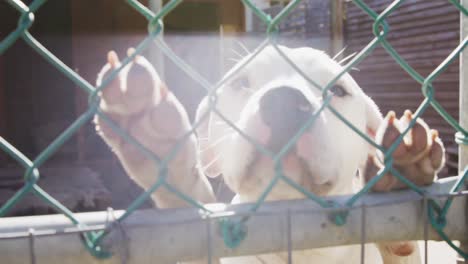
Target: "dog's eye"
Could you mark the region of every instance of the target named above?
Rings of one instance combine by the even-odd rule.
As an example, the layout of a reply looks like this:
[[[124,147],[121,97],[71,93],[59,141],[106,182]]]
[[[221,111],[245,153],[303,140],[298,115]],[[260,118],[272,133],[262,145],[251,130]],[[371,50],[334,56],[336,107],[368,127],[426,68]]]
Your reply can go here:
[[[250,84],[249,80],[247,76],[244,76],[237,78],[231,82],[231,86],[236,90],[239,90],[245,88],[249,88],[250,86]]]
[[[350,94],[340,85],[335,85],[328,90],[331,92],[336,96],[340,97],[344,97]]]

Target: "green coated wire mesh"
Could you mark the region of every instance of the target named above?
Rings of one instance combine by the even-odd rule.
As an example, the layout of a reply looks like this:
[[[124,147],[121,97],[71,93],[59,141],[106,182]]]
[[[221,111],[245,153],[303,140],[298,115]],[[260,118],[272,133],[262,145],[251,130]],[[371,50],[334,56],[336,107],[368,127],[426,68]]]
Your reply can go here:
[[[210,213],[204,206],[178,190],[167,182],[167,165],[175,156],[181,148],[184,142],[200,124],[201,120],[180,140],[166,157],[158,157],[126,133],[98,108],[98,92],[105,88],[121,69],[151,45],[155,44],[162,52],[195,81],[205,88],[212,102],[210,111],[216,114],[258,148],[260,153],[271,156],[277,165],[275,169],[276,175],[268,187],[252,206],[251,211],[257,210],[273,187],[279,181],[283,181],[297,189],[307,197],[326,208],[339,206],[313,194],[283,175],[280,160],[297,139],[313,121],[315,117],[311,118],[278,154],[274,156],[240,130],[218,110],[214,106],[217,99],[215,91],[227,81],[230,76],[226,76],[216,84],[211,84],[170,50],[160,37],[163,27],[163,18],[184,0],[171,0],[156,14],[136,0],[127,0],[129,7],[133,8],[148,20],[148,35],[136,48],[136,52],[123,60],[121,65],[98,87],[93,86],[66,65],[38,41],[29,31],[34,22],[34,13],[46,4],[46,0],[33,0],[29,6],[19,0],[7,0],[10,6],[20,13],[17,28],[0,42],[0,54],[4,53],[12,44],[21,39],[40,55],[90,96],[88,110],[76,119],[71,125],[34,159],[29,158],[0,136],[0,148],[18,162],[24,169],[24,185],[0,209],[0,216],[3,216],[28,193],[32,193],[52,206],[65,215],[76,225],[81,225],[72,212],[37,185],[40,180],[40,167],[68,140],[97,113],[117,133],[125,140],[135,145],[146,157],[159,165],[161,171],[155,172],[155,184],[132,203],[117,221],[122,221],[136,210],[157,188],[166,188],[193,206]],[[361,0],[353,0],[354,4],[363,10],[373,21],[373,30],[374,38],[355,56],[333,80],[322,88],[293,65],[302,76],[326,95],[328,91],[340,77],[372,53],[375,48],[380,46],[415,80],[421,85],[421,90],[425,98],[415,113],[415,117],[420,117],[428,107],[432,107],[457,131],[456,142],[460,144],[468,144],[468,133],[442,106],[434,97],[433,81],[457,58],[467,45],[468,39],[462,39],[460,43],[447,58],[426,77],[420,75],[404,60],[386,39],[390,29],[386,18],[395,11],[404,0],[392,1],[382,13],[377,13]],[[410,188],[423,196],[423,191],[400,174],[392,165],[391,155],[415,122],[411,124],[389,149],[384,149],[343,117],[330,104],[330,100],[325,100],[321,110],[328,108],[342,121],[369,143],[385,153],[386,167],[359,192],[346,202],[344,206],[351,206],[389,171]],[[265,41],[258,46],[252,57],[268,45],[272,45],[285,60],[292,63],[277,46],[278,24],[302,1],[292,0],[276,17],[271,17],[258,8],[251,0],[241,0],[267,27]],[[468,255],[452,244],[444,233],[445,214],[450,206],[452,198],[449,198],[442,207],[433,201],[428,203],[428,214],[431,224],[437,231],[456,251],[468,259]],[[226,245],[230,247],[238,246],[247,233],[243,226],[244,221],[248,221],[248,217],[237,221],[224,219],[219,222]],[[86,232],[83,242],[93,256],[104,258],[110,255],[100,247],[100,241],[106,236],[107,231]],[[449,0],[464,16],[468,16],[468,10],[456,0]],[[346,224],[346,212],[335,215],[334,222],[339,225]],[[468,174],[466,168],[453,190],[459,190]],[[237,74],[234,70],[231,75]],[[238,70],[245,66],[246,62]]]

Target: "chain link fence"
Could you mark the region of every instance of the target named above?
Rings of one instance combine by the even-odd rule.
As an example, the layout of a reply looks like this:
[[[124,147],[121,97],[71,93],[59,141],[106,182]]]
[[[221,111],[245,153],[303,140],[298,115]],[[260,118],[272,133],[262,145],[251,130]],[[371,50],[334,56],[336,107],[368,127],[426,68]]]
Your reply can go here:
[[[205,88],[210,99],[210,112],[217,115],[255,146],[260,153],[271,156],[275,163],[276,176],[257,201],[250,206],[250,213],[256,212],[274,186],[280,181],[287,183],[326,210],[339,210],[333,214],[332,221],[337,225],[347,225],[348,208],[352,207],[388,172],[392,174],[423,198],[427,199],[425,191],[404,177],[393,165],[392,154],[419,117],[430,107],[436,110],[457,132],[455,136],[457,143],[466,145],[468,132],[452,117],[434,97],[435,89],[432,83],[448,65],[457,59],[466,46],[468,39],[465,37],[446,59],[427,76],[422,76],[411,67],[398,53],[385,38],[391,30],[386,18],[394,12],[404,0],[397,0],[389,3],[388,7],[381,13],[377,13],[360,0],[354,0],[353,3],[363,10],[374,21],[372,27],[374,38],[352,59],[343,67],[343,71],[325,86],[321,86],[305,75],[295,65],[291,65],[312,85],[323,92],[325,99],[320,111],[310,119],[278,154],[273,155],[238,128],[215,107],[216,99],[216,91],[247,64],[249,60],[215,84],[209,82],[171,51],[161,37],[164,17],[180,4],[183,0],[171,0],[156,14],[136,0],[127,0],[129,8],[133,8],[148,20],[148,35],[136,48],[136,52],[125,58],[120,65],[102,83],[99,87],[95,87],[66,65],[45,47],[28,31],[35,21],[34,13],[46,4],[46,0],[34,0],[28,5],[18,0],[7,0],[11,7],[17,10],[21,15],[16,29],[0,42],[0,54],[4,53],[12,44],[21,39],[53,66],[83,90],[89,97],[89,106],[86,112],[81,115],[34,159],[26,156],[7,141],[0,136],[0,148],[18,162],[24,169],[24,185],[0,209],[0,216],[3,216],[28,193],[32,193],[52,206],[76,225],[83,233],[83,244],[92,255],[99,258],[106,258],[111,255],[99,244],[116,225],[111,225],[103,230],[93,230],[84,226],[73,213],[41,188],[38,184],[41,178],[41,166],[68,140],[84,125],[96,115],[100,116],[110,127],[126,141],[130,142],[150,160],[157,164],[160,170],[154,173],[155,182],[152,187],[134,201],[123,214],[117,216],[115,223],[121,223],[136,211],[142,203],[150,197],[151,193],[161,188],[167,189],[192,206],[199,209],[209,216],[214,211],[181,192],[167,181],[168,173],[168,164],[181,149],[186,140],[204,120],[206,116],[193,125],[192,129],[178,141],[168,155],[164,157],[157,156],[123,130],[99,109],[99,100],[98,93],[105,88],[119,72],[140,53],[154,45],[196,82]],[[328,109],[367,142],[385,154],[385,169],[368,182],[363,189],[342,204],[333,203],[306,190],[284,175],[280,164],[281,160],[297,139],[315,120],[323,109]],[[330,99],[328,91],[338,79],[366,58],[378,46],[382,46],[401,68],[421,85],[421,91],[425,97],[414,114],[415,118],[389,149],[385,149],[348,121],[330,105]],[[261,43],[253,53],[252,58],[267,46],[271,44],[286,61],[292,62],[277,46],[279,23],[294,10],[301,0],[292,1],[273,17],[264,13],[251,0],[242,0],[246,8],[250,9],[266,27],[267,38]],[[468,169],[464,169],[444,204],[440,205],[430,197],[427,202],[427,216],[431,225],[445,241],[466,259],[468,255],[455,245],[444,233],[447,212],[451,206],[453,198],[452,194],[461,190],[468,174]],[[230,248],[237,248],[248,234],[245,225],[251,216],[247,216],[240,219],[232,219],[228,217],[216,218],[226,246]],[[449,1],[459,9],[462,16],[468,16],[468,10],[456,0]]]

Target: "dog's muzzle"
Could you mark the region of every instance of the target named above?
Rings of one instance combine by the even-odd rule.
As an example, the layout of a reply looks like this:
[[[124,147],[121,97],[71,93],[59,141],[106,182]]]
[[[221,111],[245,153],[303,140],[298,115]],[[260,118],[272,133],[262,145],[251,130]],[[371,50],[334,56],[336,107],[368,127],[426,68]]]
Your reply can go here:
[[[279,87],[273,88],[265,93],[260,100],[259,105],[260,116],[265,124],[270,130],[270,137],[267,141],[267,148],[274,153],[278,153],[298,132],[312,116],[316,108],[307,99],[301,91],[295,88],[287,86],[281,86]]]

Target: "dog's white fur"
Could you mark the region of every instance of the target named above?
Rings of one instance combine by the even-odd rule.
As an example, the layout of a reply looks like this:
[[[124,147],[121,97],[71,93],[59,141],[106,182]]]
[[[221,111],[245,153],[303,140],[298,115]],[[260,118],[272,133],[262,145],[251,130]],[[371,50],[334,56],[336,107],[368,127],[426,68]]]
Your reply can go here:
[[[218,94],[219,99],[216,108],[248,135],[252,136],[261,142],[259,126],[263,126],[258,116],[258,101],[264,92],[274,87],[284,85],[299,89],[317,109],[321,103],[322,91],[312,86],[298,74],[296,70],[285,61],[273,47],[269,46],[259,53],[241,72],[237,78],[248,78],[250,86],[242,89],[228,84],[222,87]],[[302,157],[311,163],[319,160],[328,162],[317,162],[309,166],[318,171],[315,181],[332,183],[332,187],[326,195],[350,194],[357,191],[353,177],[358,168],[363,166],[371,149],[365,141],[326,108],[306,136],[313,134],[314,143],[319,145],[320,153],[303,153],[314,157]],[[258,198],[258,191],[262,190],[271,179],[272,175],[266,175],[262,176],[260,185],[256,185],[254,193],[249,193],[241,187],[246,185],[239,181],[253,151],[253,146],[236,133],[216,146],[209,148],[211,143],[226,135],[226,128],[218,125],[221,120],[218,115],[212,114],[209,122],[205,123],[198,132],[200,137],[208,137],[209,141],[200,141],[201,148],[208,148],[202,154],[202,162],[207,163],[219,155],[218,161],[207,168],[208,175],[213,177],[222,173],[228,185],[238,194],[242,202],[252,201]],[[362,91],[349,74],[344,74],[337,83],[343,86],[350,94],[344,98],[334,97],[330,104],[358,129],[365,132],[369,129],[376,131],[382,120],[382,116],[374,102],[366,95]],[[311,77],[318,85],[323,86],[329,83],[342,69],[339,64],[331,59],[323,52],[310,48],[291,49],[280,46],[281,51],[285,53],[306,75]],[[275,192],[267,199],[287,199],[302,198],[303,196],[291,188],[285,188],[278,186],[279,192]],[[208,101],[201,103],[198,113],[200,117],[208,109]]]
[[[214,202],[214,194],[204,175],[199,171],[202,165],[206,174],[212,177],[222,174],[228,186],[237,194],[233,202],[255,202],[274,176],[274,165],[271,158],[259,154],[252,145],[223,122],[219,116],[209,111],[209,97],[202,101],[197,111],[197,119],[209,114],[197,129],[199,148],[193,135],[189,137],[181,150],[168,165],[168,182],[184,193],[201,202],[207,203]],[[121,71],[115,80],[101,94],[100,109],[149,150],[160,157],[166,156],[182,136],[190,130],[188,118],[181,104],[165,86],[150,63],[140,56],[136,56],[135,60]],[[369,156],[375,156],[375,150],[327,109],[317,115],[316,121],[299,137],[290,151],[286,153],[282,160],[284,174],[307,190],[321,196],[356,193],[363,186],[363,179],[355,176],[357,170],[363,171]],[[279,87],[286,87],[305,101],[304,105],[281,105],[281,97],[278,106],[287,112],[294,108],[311,116],[323,103],[322,92],[303,78],[272,46],[268,46],[258,54],[230,81],[217,92],[216,109],[245,133],[259,143],[267,146],[279,131],[275,131],[265,123],[260,104],[265,97]],[[365,94],[349,74],[344,74],[337,82],[346,92],[347,96],[334,96],[330,104],[361,132],[374,131],[381,127],[382,115],[373,101]],[[97,115],[95,121],[97,131],[114,151],[127,172],[140,186],[147,189],[156,181],[159,166],[146,157],[131,144],[122,139]],[[322,52],[311,48],[290,49],[285,47],[278,47],[308,77],[323,87],[342,71],[341,66]],[[360,247],[356,245],[300,251],[294,252],[294,263],[358,263],[360,258]],[[380,263],[382,255],[385,263],[418,263],[420,258],[417,245],[410,257],[398,257],[391,253],[388,246],[379,244],[379,250],[373,245],[366,245],[366,263]],[[222,263],[287,263],[286,252],[225,259]],[[180,207],[188,205],[174,194],[160,188],[151,196],[160,208]],[[280,181],[268,195],[267,200],[291,199],[305,198],[300,192]],[[108,64],[104,66],[97,80],[98,86],[109,72],[120,65],[117,55],[111,51],[108,56]],[[250,58],[249,56],[240,61],[237,67]],[[140,69],[139,76],[134,69]],[[130,48],[129,55],[134,52]]]
[[[297,152],[287,154],[283,160],[284,174],[309,191],[322,196],[348,194],[356,193],[363,186],[363,181],[355,176],[358,169],[362,171],[368,156],[375,154],[373,148],[326,108],[316,121],[296,143]],[[217,109],[244,132],[261,144],[265,144],[269,136],[273,133],[262,121],[259,109],[259,102],[264,93],[279,86],[288,86],[299,90],[316,110],[322,103],[322,92],[304,79],[271,45],[260,52],[229,82],[218,90]],[[204,150],[201,154],[201,159],[205,166],[207,174],[212,177],[222,174],[228,186],[237,194],[233,202],[255,202],[274,177],[274,164],[270,158],[258,155],[254,146],[237,133],[229,130],[218,115],[211,113],[209,118],[198,130],[198,136],[207,140],[201,140],[200,145]],[[382,121],[382,116],[376,105],[362,90],[350,75],[346,73],[336,82],[350,94],[344,97],[334,97],[330,104],[361,132],[377,130]],[[324,88],[343,68],[323,52],[310,48],[299,48],[295,49],[279,46],[280,50],[308,77]],[[293,252],[294,263],[360,263],[360,246],[342,246],[340,247],[326,248]],[[287,263],[286,253],[277,253],[250,257],[223,259],[223,263]],[[302,194],[280,180],[268,196],[266,200],[294,199],[305,198]],[[419,263],[419,253],[417,249],[408,257],[386,256],[386,263]],[[382,259],[375,245],[366,245],[366,263],[380,263]],[[197,114],[199,118],[209,109],[209,101],[206,97],[200,105]],[[306,168],[296,165],[299,158],[306,162]],[[250,58],[246,57],[239,65]]]

